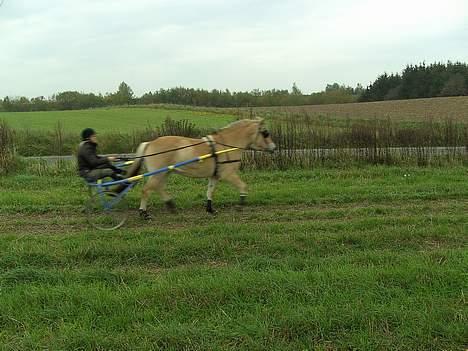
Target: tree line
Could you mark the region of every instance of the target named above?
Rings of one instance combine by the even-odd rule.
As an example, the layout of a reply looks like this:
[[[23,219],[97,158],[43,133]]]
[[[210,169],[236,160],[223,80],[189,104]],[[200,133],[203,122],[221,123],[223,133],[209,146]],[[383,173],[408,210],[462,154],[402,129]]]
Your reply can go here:
[[[14,112],[87,109],[108,106],[161,104],[172,104],[211,107],[245,107],[284,106],[345,103],[360,101],[377,101],[402,99],[425,98],[440,96],[451,96],[468,95],[468,64],[459,62],[453,63],[449,61],[446,65],[442,63],[408,65],[401,73],[391,74],[384,73],[364,89],[359,83],[355,88],[336,83],[328,84],[323,91],[305,95],[294,83],[291,89],[254,90],[247,92],[233,92],[229,90],[210,90],[179,87],[151,91],[137,97],[130,86],[124,82],[119,85],[117,91],[103,95],[99,94],[68,91],[57,93],[48,98],[43,96],[31,98],[23,97],[6,97],[0,101],[0,110]]]
[[[49,98],[42,96],[29,99],[26,97],[17,97],[13,98],[7,97],[0,101],[4,111],[11,112],[45,111],[60,110],[74,110],[112,106],[131,104],[135,102],[134,94],[131,88],[123,81],[119,86],[117,91],[113,93],[109,93],[103,96],[103,94],[85,93],[74,91],[67,91],[58,93],[53,95]]]
[[[449,61],[447,64],[440,63],[435,63],[428,65],[424,63],[417,65],[407,65],[401,74],[389,74],[385,73],[381,75],[371,84],[367,87],[360,97],[358,101],[377,101],[436,97],[445,96],[457,96],[468,95],[468,64],[459,62],[453,63]]]
[[[25,97],[5,97],[0,103],[1,108],[5,111],[13,112],[64,110],[70,110],[94,108],[109,106],[136,105],[161,104],[172,104],[213,107],[241,107],[274,106],[343,103],[356,102],[363,89],[360,85],[354,88],[336,83],[329,84],[324,91],[308,95],[303,93],[294,82],[291,90],[280,90],[276,89],[268,90],[253,90],[249,92],[232,92],[228,90],[209,90],[178,87],[147,92],[138,98],[127,83],[122,82],[116,92],[105,95],[72,91],[60,92],[48,98],[42,96],[29,99]]]
[[[232,92],[228,90],[215,90],[209,91],[201,89],[185,88],[181,87],[168,89],[161,89],[157,91],[144,94],[139,100],[141,104],[152,104],[165,103],[197,106],[220,107],[250,107],[299,105],[356,102],[362,90],[360,86],[353,88],[335,83],[327,85],[326,90],[318,93],[313,93],[309,95],[305,94],[294,83],[291,90],[281,90],[277,89],[267,90],[253,90],[249,92]]]

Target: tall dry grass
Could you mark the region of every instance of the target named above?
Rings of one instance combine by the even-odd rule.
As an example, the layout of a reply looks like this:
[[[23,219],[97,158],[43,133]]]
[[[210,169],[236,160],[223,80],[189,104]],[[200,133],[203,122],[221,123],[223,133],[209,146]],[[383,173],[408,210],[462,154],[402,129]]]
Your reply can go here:
[[[389,119],[363,121],[348,119],[338,125],[327,120],[317,118],[308,114],[290,114],[278,119],[270,119],[271,134],[278,147],[278,152],[272,156],[255,153],[246,154],[244,163],[247,167],[258,168],[270,167],[283,169],[291,167],[299,167],[306,168],[321,165],[337,166],[354,163],[362,163],[400,165],[431,165],[468,164],[468,125],[452,119],[438,120],[430,120],[427,124],[407,125],[395,122]]]
[[[0,120],[0,175],[4,175],[15,171],[18,167],[18,159],[16,156],[14,148],[14,134],[12,130],[4,120]]]
[[[419,165],[467,164],[468,134],[468,125],[452,119],[438,120],[430,120],[424,124],[408,125],[393,121],[389,118],[381,120],[377,119],[366,121],[350,119],[343,120],[339,123],[304,113],[283,115],[279,118],[271,118],[267,121],[273,138],[279,149],[274,155],[249,152],[244,155],[243,167],[247,168],[262,169],[266,168],[283,169],[293,167],[308,168],[318,166],[340,166],[355,164]],[[132,153],[141,142],[154,139],[165,135],[179,135],[191,137],[200,137],[213,132],[213,130],[200,128],[188,120],[176,121],[169,118],[160,126],[155,128],[148,126],[144,129],[130,132],[119,132],[103,133],[99,135],[99,152],[104,153]],[[79,140],[78,136],[64,131],[60,123],[50,132],[32,132],[27,130],[16,133],[15,144],[19,153],[24,156],[53,155],[70,155],[75,153]],[[3,140],[9,140],[9,145],[13,143],[11,129],[2,127],[7,136]]]

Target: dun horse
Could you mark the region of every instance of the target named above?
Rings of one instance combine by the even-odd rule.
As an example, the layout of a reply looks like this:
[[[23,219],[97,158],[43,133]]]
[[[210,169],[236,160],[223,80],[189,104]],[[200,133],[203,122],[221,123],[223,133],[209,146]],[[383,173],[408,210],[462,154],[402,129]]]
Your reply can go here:
[[[243,204],[247,195],[247,186],[240,178],[238,173],[240,166],[241,154],[243,150],[259,150],[273,152],[276,147],[265,127],[262,118],[253,120],[242,120],[234,122],[216,132],[201,139],[196,139],[178,136],[168,136],[160,137],[150,142],[141,143],[137,150],[137,159],[128,171],[128,177],[138,175],[144,163],[148,171],[151,171],[205,154],[212,153],[213,157],[202,162],[190,164],[172,171],[185,176],[209,179],[207,194],[206,210],[211,213],[215,213],[212,203],[214,190],[218,181],[224,180],[232,184],[239,190],[241,204]],[[168,173],[161,173],[150,177],[144,187],[139,211],[141,216],[146,219],[150,218],[147,209],[148,198],[153,190],[157,192],[170,210],[174,210],[175,206],[171,196],[165,189]],[[215,156],[215,152],[230,148],[239,148],[236,150]]]

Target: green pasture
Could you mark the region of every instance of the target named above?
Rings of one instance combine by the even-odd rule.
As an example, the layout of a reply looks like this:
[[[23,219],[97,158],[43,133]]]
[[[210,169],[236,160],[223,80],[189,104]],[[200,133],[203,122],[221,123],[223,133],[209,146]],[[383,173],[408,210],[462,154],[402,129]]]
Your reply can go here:
[[[460,350],[467,348],[468,332],[467,279],[468,255],[468,193],[466,168],[407,168],[366,166],[361,168],[245,172],[242,176],[250,186],[248,206],[237,205],[238,193],[222,182],[214,195],[218,216],[206,215],[203,206],[207,182],[174,176],[168,184],[179,208],[178,214],[169,214],[154,195],[149,211],[155,216],[152,222],[139,221],[136,212],[141,185],[130,194],[131,219],[123,229],[109,233],[87,228],[81,208],[87,196],[84,184],[76,177],[21,174],[0,178],[0,350],[46,349],[63,350]]]
[[[161,125],[168,116],[174,120],[189,120],[199,127],[221,127],[234,120],[233,115],[198,111],[147,108],[104,108],[98,109],[63,111],[18,112],[0,112],[0,118],[6,121],[11,128],[21,130],[53,130],[60,121],[64,131],[71,132],[78,132],[87,127],[92,127],[101,132],[115,131],[130,132],[134,130],[142,130],[149,126],[153,127]]]

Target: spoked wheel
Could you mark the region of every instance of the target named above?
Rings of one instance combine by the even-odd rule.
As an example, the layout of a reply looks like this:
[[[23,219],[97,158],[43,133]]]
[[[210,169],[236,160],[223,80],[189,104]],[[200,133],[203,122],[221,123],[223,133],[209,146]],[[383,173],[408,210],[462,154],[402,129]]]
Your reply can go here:
[[[100,191],[91,196],[86,208],[88,223],[94,227],[101,230],[114,230],[122,226],[128,218],[128,205],[125,196],[121,196],[111,191]]]

